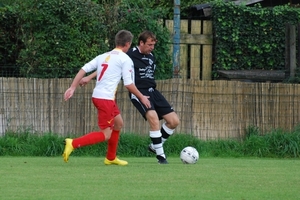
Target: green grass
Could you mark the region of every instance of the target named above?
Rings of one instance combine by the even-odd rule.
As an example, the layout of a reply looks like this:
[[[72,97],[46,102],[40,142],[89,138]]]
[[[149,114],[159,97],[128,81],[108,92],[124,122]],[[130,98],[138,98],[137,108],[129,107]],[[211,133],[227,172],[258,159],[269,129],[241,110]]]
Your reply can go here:
[[[104,166],[102,157],[71,156],[68,164],[64,163],[61,157],[19,157],[1,156],[0,161],[0,199],[11,200],[39,199],[44,200],[50,199],[61,200],[92,199],[121,200],[145,200],[149,199],[176,200],[204,199],[219,200],[223,199],[252,200],[271,199],[269,200],[299,199],[300,184],[300,159],[244,158],[201,158],[196,165],[183,165],[177,156],[169,158],[169,165],[158,165],[154,157],[127,157],[128,166]]]

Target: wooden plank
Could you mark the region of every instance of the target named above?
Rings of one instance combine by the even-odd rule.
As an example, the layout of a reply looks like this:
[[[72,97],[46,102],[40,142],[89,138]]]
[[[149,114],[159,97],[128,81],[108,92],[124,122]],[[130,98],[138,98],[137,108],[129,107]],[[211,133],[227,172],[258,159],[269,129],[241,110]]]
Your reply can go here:
[[[180,39],[180,43],[185,44],[207,44],[212,45],[213,43],[213,36],[210,34],[189,34],[181,33]]]
[[[200,67],[201,52],[200,45],[191,45],[190,48],[190,79],[199,79],[200,81],[200,71],[201,65]],[[199,20],[192,20],[191,23],[191,34],[200,34],[201,32],[201,21]]]
[[[217,71],[219,75],[228,79],[242,79],[257,80],[268,81],[266,80],[280,81],[284,80],[285,76],[285,72],[280,70],[219,70]]]
[[[212,78],[212,48],[213,48],[211,44],[205,44],[203,45],[202,60],[202,80],[211,80]],[[203,34],[208,34],[212,36],[212,21],[204,20],[203,23]]]
[[[190,79],[196,79],[200,80],[201,69],[201,65],[200,61],[201,57],[201,47],[198,45],[192,45],[190,48]]]
[[[202,58],[202,80],[212,80],[212,45],[203,45]]]
[[[179,73],[179,77],[185,79],[188,77],[188,59],[188,46],[189,45],[181,43],[183,44],[180,44],[180,60]],[[181,27],[180,32],[181,30],[181,38],[182,34],[188,33],[188,20],[181,20]]]
[[[232,1],[237,5],[243,4],[248,5],[256,3],[263,1],[264,0],[245,0],[247,1],[243,0],[234,0],[236,1]]]
[[[198,32],[199,33],[193,33],[189,34],[187,30],[188,30],[188,20],[181,20],[181,28],[180,39],[180,43],[185,44],[197,44],[195,45],[207,44],[212,45],[213,43],[213,36],[211,31],[206,34],[204,33],[202,34]],[[166,20],[165,23],[165,25],[171,33],[173,32],[173,20]],[[191,24],[192,23],[198,24],[200,23],[201,25],[201,20],[192,20]],[[172,33],[171,35],[171,39],[173,38],[173,34]]]
[[[188,66],[188,46],[183,44],[184,45],[180,45],[180,68],[176,70],[178,70],[179,78],[186,79],[187,79],[189,75]]]
[[[173,20],[165,20],[165,25],[166,27],[169,31],[171,34],[173,32],[174,24]]]

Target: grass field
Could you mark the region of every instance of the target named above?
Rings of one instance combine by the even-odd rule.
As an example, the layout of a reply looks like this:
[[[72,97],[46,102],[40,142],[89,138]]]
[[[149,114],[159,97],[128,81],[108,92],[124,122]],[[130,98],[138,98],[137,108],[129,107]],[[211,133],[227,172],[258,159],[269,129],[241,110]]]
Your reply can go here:
[[[154,158],[138,158],[130,157],[125,159],[129,162],[129,166],[104,166],[103,158],[89,157],[80,157],[72,156],[68,163],[64,163],[61,157],[0,157],[0,199],[7,200],[15,200],[38,199],[45,200],[50,199],[61,200],[92,199],[121,200],[151,200],[155,199],[174,200],[204,199],[221,200],[225,199],[250,200],[260,200],[264,199],[277,200],[289,199],[287,200],[300,199],[300,159],[294,159],[237,158],[201,158],[196,165],[185,165],[177,158],[168,158],[170,165],[159,165]]]

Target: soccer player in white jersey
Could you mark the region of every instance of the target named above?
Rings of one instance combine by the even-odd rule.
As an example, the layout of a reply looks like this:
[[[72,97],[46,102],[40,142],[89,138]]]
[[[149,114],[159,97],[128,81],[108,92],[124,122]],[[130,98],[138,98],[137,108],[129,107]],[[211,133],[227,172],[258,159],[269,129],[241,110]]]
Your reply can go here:
[[[118,165],[127,165],[128,162],[117,158],[116,155],[120,131],[123,125],[123,120],[115,100],[115,92],[122,77],[124,85],[128,90],[129,92],[135,94],[141,102],[150,108],[150,103],[147,96],[144,96],[136,87],[133,80],[134,70],[132,61],[126,53],[130,47],[132,42],[133,36],[128,30],[120,30],[115,37],[115,42],[116,48],[111,51],[107,52],[96,57],[81,68],[75,77],[70,87],[66,91],[64,95],[65,102],[72,97],[76,88],[86,73],[97,70],[96,86],[93,91],[92,97],[92,101],[98,112],[98,125],[101,131],[91,132],[80,137],[72,139],[67,137],[65,140],[65,148],[62,155],[65,162],[68,162],[69,156],[74,149],[85,146],[95,144],[101,142],[108,141],[107,153],[103,164],[109,165],[113,164]]]

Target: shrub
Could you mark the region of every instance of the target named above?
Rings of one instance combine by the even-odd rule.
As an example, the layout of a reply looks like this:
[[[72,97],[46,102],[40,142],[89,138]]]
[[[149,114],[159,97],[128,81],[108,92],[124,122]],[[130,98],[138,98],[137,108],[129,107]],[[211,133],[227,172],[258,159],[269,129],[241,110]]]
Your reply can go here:
[[[0,33],[0,48],[2,64],[10,64],[16,67],[4,69],[12,74],[17,74],[24,77],[53,78],[73,78],[81,66],[99,54],[104,52],[114,47],[114,36],[121,29],[125,29],[129,30],[137,37],[139,33],[146,29],[153,31],[158,37],[158,41],[155,51],[158,66],[156,74],[157,79],[164,79],[172,77],[172,68],[170,50],[170,32],[162,25],[162,21],[157,20],[163,18],[164,11],[159,8],[152,9],[147,1],[143,0],[137,2],[127,1],[101,1],[79,0],[42,0],[38,1],[34,0],[19,0],[9,5],[0,7],[0,13],[2,13]]]
[[[0,5],[0,59],[0,65],[15,65],[16,63],[16,58],[18,57],[20,49],[21,48],[23,47],[23,43],[19,37],[18,37],[20,29],[18,28],[18,24],[17,22],[19,17],[19,13],[18,13],[16,8],[12,6],[8,6]]]
[[[21,51],[17,61],[21,68],[21,75],[29,77],[40,77],[51,78],[55,77],[59,78],[64,77],[73,77],[81,66],[93,57],[97,56],[99,53],[108,49],[105,41],[106,25],[101,23],[103,16],[103,11],[101,6],[90,1],[74,0],[70,1],[52,0],[35,1],[29,0],[19,2],[18,9],[20,12],[19,24],[22,31],[22,40],[25,46]]]
[[[227,3],[217,0],[212,5],[212,18],[215,35],[215,54],[216,60],[212,70],[215,72],[220,69],[225,70],[259,69],[270,70],[285,70],[285,30],[286,24],[298,24],[300,20],[300,13],[299,9],[289,7],[288,5],[282,6],[278,6],[271,8],[263,8],[257,3],[253,8],[245,5],[236,5],[233,3]]]
[[[239,141],[231,139],[224,139],[203,141],[189,134],[174,134],[164,145],[164,149],[167,156],[174,156],[179,157],[181,150],[187,146],[192,146],[197,149],[201,157],[258,157],[281,158],[300,158],[300,135],[299,128],[296,128],[295,130],[289,133],[278,129],[264,135],[262,135],[257,132],[253,134],[249,134],[243,141]],[[36,133],[32,133],[28,131],[15,133],[11,132],[7,133],[2,137],[0,137],[0,156],[61,156],[64,148],[64,137],[58,135],[53,133],[46,133],[42,136]],[[118,147],[118,156],[143,157],[154,156],[146,150],[151,141],[147,135],[141,135],[126,133],[122,133],[120,139]],[[74,156],[106,156],[107,143],[103,142],[95,145],[78,148],[71,154]],[[256,131],[258,129],[250,129]]]
[[[156,58],[157,69],[156,70],[156,79],[167,79],[172,77],[172,60],[170,46],[171,48],[171,34],[167,28],[163,26],[163,19],[166,14],[166,10],[159,7],[152,7],[151,9],[152,3],[145,0],[134,1],[126,0],[122,1],[118,0],[110,1],[100,0],[96,2],[103,3],[105,14],[105,24],[109,27],[107,34],[108,42],[111,48],[114,46],[114,36],[118,30],[125,29],[131,31],[134,36],[134,40],[132,46],[137,45],[137,40],[138,36],[141,32],[145,30],[149,30],[156,34],[158,41],[153,52]]]
[[[269,133],[264,135],[260,134],[258,129],[253,127],[248,130],[247,136],[243,142],[242,148],[245,155],[250,156],[265,157],[294,158],[299,157],[300,151],[300,134],[299,127],[296,127],[292,132],[286,132],[280,129],[273,130]]]

